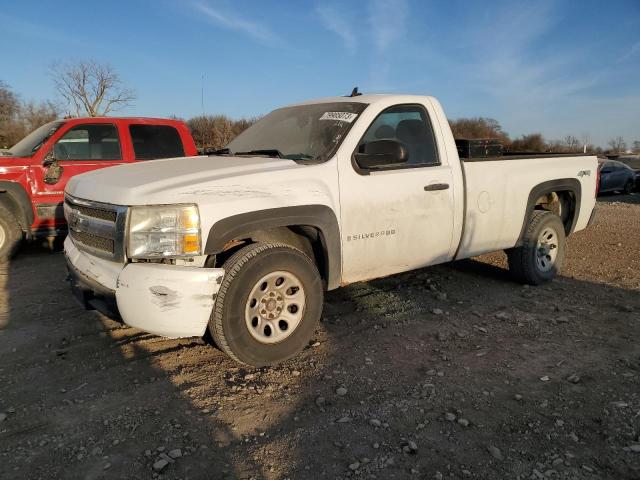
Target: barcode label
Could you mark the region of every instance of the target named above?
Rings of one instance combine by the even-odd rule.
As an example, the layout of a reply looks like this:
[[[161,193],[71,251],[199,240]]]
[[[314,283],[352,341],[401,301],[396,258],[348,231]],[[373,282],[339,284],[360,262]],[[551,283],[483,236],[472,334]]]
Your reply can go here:
[[[343,121],[348,123],[352,123],[357,116],[357,114],[348,112],[325,112],[320,118],[320,120]]]

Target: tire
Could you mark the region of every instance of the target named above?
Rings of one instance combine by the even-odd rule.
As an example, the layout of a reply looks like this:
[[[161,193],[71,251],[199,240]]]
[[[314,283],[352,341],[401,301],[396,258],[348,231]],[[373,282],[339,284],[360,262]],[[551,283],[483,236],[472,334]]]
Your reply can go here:
[[[623,191],[624,194],[627,195],[631,194],[634,189],[634,182],[630,180],[625,184]]]
[[[17,221],[12,213],[6,208],[0,205],[0,262],[5,262],[12,258],[17,250],[22,239],[22,231]]]
[[[524,234],[521,246],[507,250],[509,269],[515,279],[523,284],[540,285],[551,281],[559,272],[565,255],[565,232],[563,224],[558,216],[548,211],[535,210],[532,214]]]
[[[255,243],[241,249],[229,258],[224,264],[225,274],[216,298],[209,324],[209,330],[217,346],[236,361],[256,367],[276,364],[294,356],[304,348],[312,337],[321,315],[323,303],[323,288],[321,278],[313,261],[301,251],[284,244],[276,243]]]

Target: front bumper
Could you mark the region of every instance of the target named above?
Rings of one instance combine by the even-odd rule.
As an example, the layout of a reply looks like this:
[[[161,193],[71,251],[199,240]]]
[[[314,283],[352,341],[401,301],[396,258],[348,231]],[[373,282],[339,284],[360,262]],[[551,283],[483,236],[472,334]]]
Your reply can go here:
[[[202,336],[205,332],[224,273],[224,269],[191,267],[149,263],[137,263],[121,264],[94,257],[79,250],[68,236],[64,243],[72,290],[85,308],[93,307],[113,318],[122,319],[126,324],[150,333],[172,338],[198,336]]]

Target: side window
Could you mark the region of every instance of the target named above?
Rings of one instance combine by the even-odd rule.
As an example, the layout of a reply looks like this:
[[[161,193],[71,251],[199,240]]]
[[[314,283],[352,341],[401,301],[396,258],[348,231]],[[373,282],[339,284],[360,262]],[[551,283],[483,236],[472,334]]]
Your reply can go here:
[[[173,127],[166,125],[148,125],[136,124],[129,127],[130,134],[132,139],[136,160],[146,160],[177,157],[183,157],[185,154],[181,138],[177,130]]]
[[[66,133],[58,140],[54,146],[54,154],[56,159],[61,160],[121,160],[121,152],[120,143],[116,127],[112,124],[87,124],[74,127]]]
[[[364,144],[375,140],[390,139],[400,142],[406,146],[409,155],[406,166],[440,165],[432,126],[426,110],[421,105],[396,105],[385,110],[375,119],[362,138],[358,147],[358,151],[362,151]]]

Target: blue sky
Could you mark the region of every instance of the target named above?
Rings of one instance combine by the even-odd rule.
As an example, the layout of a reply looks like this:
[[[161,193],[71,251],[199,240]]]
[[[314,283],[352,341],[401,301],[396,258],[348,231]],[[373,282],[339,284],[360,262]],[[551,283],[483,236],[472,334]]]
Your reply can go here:
[[[173,114],[186,117],[201,113],[201,86],[204,82],[204,105],[206,113],[223,113],[236,117],[265,113],[278,106],[310,98],[348,93],[355,84],[364,92],[432,94],[440,99],[449,117],[486,116],[498,119],[512,136],[538,131],[550,138],[589,134],[593,143],[604,146],[610,137],[621,134],[629,143],[640,138],[640,0],[570,0],[522,1],[420,0],[306,1],[184,0],[84,2],[64,1],[0,0],[0,24],[3,30],[0,77],[25,99],[41,99],[57,97],[48,70],[52,62],[90,58],[114,65],[127,85],[137,92],[136,104],[120,112],[127,115],[164,116]]]

